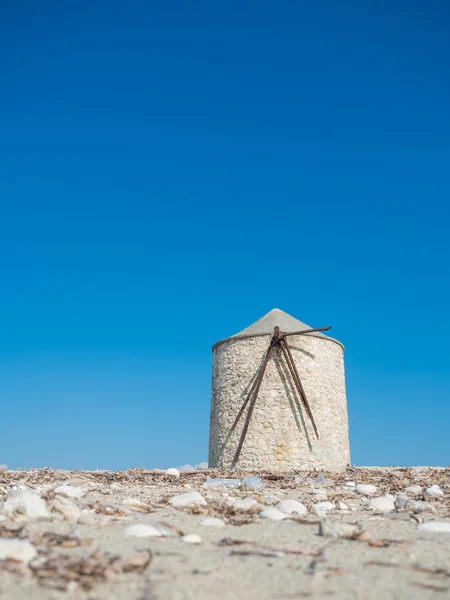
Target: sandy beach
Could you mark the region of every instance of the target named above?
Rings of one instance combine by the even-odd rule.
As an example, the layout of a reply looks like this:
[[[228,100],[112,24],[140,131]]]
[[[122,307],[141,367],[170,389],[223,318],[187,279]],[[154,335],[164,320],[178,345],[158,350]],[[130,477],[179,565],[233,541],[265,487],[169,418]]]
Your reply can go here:
[[[216,487],[218,476],[235,478],[237,474],[203,471],[168,474],[163,471],[130,470],[125,472],[36,470],[28,471],[0,471],[0,590],[1,600],[86,598],[92,600],[124,598],[139,600],[203,600],[220,599],[273,600],[332,597],[346,599],[385,598],[450,598],[450,531],[450,482],[450,469],[422,468],[352,468],[339,475],[312,472],[275,476],[260,474],[260,481],[249,480],[250,488],[240,481],[225,482],[229,487]],[[287,498],[295,502],[278,504]]]

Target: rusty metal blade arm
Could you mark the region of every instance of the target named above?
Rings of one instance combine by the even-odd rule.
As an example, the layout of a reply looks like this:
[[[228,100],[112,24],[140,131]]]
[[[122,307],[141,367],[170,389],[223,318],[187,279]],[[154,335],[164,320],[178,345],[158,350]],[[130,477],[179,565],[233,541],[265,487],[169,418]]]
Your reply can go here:
[[[328,327],[311,329],[303,330],[300,331],[283,333],[282,336],[283,338],[288,336],[295,335],[301,335],[303,334],[316,332],[327,331],[331,329],[331,326]]]

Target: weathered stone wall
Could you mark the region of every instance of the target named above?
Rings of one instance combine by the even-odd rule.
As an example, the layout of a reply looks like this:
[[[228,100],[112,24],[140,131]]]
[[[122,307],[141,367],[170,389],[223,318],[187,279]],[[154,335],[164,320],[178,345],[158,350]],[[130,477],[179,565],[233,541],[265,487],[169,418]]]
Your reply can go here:
[[[311,422],[302,405],[280,349],[276,349],[267,367],[237,466],[232,464],[247,413],[247,408],[235,431],[230,435],[230,430],[253,379],[259,368],[271,338],[268,334],[254,337],[230,339],[216,345],[213,352],[213,371],[209,455],[209,466],[222,469],[233,468],[252,471],[265,470],[277,472],[284,471],[317,469],[335,471],[343,470],[350,462],[343,354],[343,349],[340,344],[324,337],[312,336],[291,336],[287,339],[304,387],[319,433],[319,440],[315,435]]]

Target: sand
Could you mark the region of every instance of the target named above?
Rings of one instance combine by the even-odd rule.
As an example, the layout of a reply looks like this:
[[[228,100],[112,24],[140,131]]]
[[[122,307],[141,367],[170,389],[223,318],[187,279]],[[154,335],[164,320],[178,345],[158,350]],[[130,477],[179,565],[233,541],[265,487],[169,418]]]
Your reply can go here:
[[[450,533],[420,531],[418,524],[429,521],[450,522],[450,469],[424,468],[356,468],[339,475],[323,473],[330,485],[315,484],[317,473],[301,473],[273,478],[262,475],[264,490],[207,488],[206,477],[224,475],[216,472],[182,473],[180,479],[173,479],[160,472],[135,470],[120,473],[40,470],[0,472],[0,514],[8,518],[0,522],[0,536],[31,541],[39,555],[28,565],[10,561],[0,561],[0,600],[77,598],[95,600],[126,598],[132,600],[213,600],[217,599],[276,600],[301,598],[396,599],[450,598]],[[426,501],[426,513],[403,508],[382,515],[368,508],[369,498],[344,485],[345,480],[376,485],[375,497],[391,494],[395,497],[413,483],[426,487],[437,483],[444,492],[443,496],[410,495],[411,500]],[[228,496],[243,498],[251,496],[264,506],[274,506],[283,498],[297,499],[307,506],[308,515],[280,521],[263,520],[257,513],[234,513],[225,504]],[[43,498],[50,511],[50,517],[33,519],[6,511],[4,502],[15,485],[31,490]],[[71,500],[93,523],[81,524],[55,512],[55,488],[64,483],[79,487],[86,493]],[[130,524],[149,523],[169,523],[168,537],[144,538],[125,537],[126,529]],[[331,524],[350,523],[358,525],[358,540],[319,536],[320,520]],[[197,490],[206,500],[206,507],[175,509],[169,503],[170,497]],[[314,505],[326,496],[334,506],[333,510],[318,515]],[[205,527],[200,524],[208,515],[222,518],[226,524],[221,527]],[[124,506],[123,499],[137,498],[143,505],[138,513]],[[200,534],[202,541],[197,545],[185,543],[181,534]],[[340,508],[339,502],[345,503],[350,509]]]

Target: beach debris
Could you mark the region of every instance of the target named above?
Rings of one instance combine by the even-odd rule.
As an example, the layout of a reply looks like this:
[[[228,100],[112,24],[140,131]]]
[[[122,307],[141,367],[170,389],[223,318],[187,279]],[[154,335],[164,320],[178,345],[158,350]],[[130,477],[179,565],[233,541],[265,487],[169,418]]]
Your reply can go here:
[[[417,530],[420,531],[435,532],[439,532],[450,533],[450,522],[428,521],[429,522],[422,523],[418,525]]]
[[[56,547],[67,548],[73,548],[88,545],[92,542],[92,538],[81,538],[76,536],[72,536],[49,531],[45,532],[39,532],[33,535],[29,540],[36,546]]]
[[[200,525],[206,527],[221,527],[225,526],[225,522],[221,519],[216,517],[207,517],[200,522]]]
[[[232,553],[241,555],[254,554],[264,556],[270,556],[281,557],[289,554],[311,556],[321,556],[325,552],[323,548],[286,547],[270,547],[266,545],[260,544],[247,540],[242,540],[230,538],[223,538],[218,542],[218,546],[224,547],[231,546],[250,546],[250,549],[242,549],[242,551],[232,551]]]
[[[190,534],[185,535],[181,538],[183,542],[190,544],[199,544],[203,541],[200,535],[193,533],[192,533]]]
[[[240,498],[228,497],[225,502],[225,505],[234,509],[234,511],[239,512],[259,513],[264,509],[263,505],[253,498],[249,497],[243,498],[245,499]]]
[[[342,511],[350,511],[350,507],[345,503],[341,501],[338,501],[337,504],[337,508]]]
[[[408,500],[405,506],[406,509],[411,511],[415,513],[429,512],[436,513],[436,510],[434,506],[426,501]]]
[[[377,490],[376,486],[369,484],[357,484],[355,487],[355,491],[359,494],[364,495],[368,495],[370,496],[375,494]]]
[[[176,468],[170,468],[166,470],[166,475],[174,479],[179,479],[180,477],[180,471]]]
[[[53,505],[53,510],[63,515],[66,520],[77,520],[81,516],[82,512],[80,508],[72,501],[66,497],[63,496],[59,497],[55,497]]]
[[[247,476],[242,479],[242,483],[246,488],[259,490],[264,488],[266,484],[257,476]]]
[[[371,498],[368,504],[368,508],[375,511],[382,512],[389,512],[395,510],[395,501],[394,496],[390,495],[381,496],[376,498]]]
[[[435,484],[425,490],[425,495],[430,496],[443,496],[444,494],[443,490],[437,485]]]
[[[7,498],[3,508],[6,513],[13,515],[17,514],[26,516],[31,519],[40,518],[46,518],[50,517],[50,513],[46,503],[40,496],[30,490],[22,490],[18,491],[12,490],[7,494]]]
[[[142,523],[129,525],[125,528],[124,533],[125,537],[136,537],[140,538],[155,537],[172,537],[181,536],[182,534],[181,530],[169,524],[162,522],[153,522],[150,524],[146,524]]]
[[[267,507],[259,513],[259,517],[275,521],[279,521],[284,520],[289,518],[289,516],[278,508],[274,507]]]
[[[315,485],[320,486],[329,486],[333,485],[333,481],[327,480],[323,474],[319,473],[312,483]]]
[[[126,498],[122,501],[122,505],[136,512],[147,513],[151,512],[152,508],[148,504],[144,503],[138,499],[133,497],[129,497],[131,498]]]
[[[396,509],[405,509],[407,505],[410,500],[409,496],[403,493],[397,495],[395,501],[394,500],[394,505]]]
[[[325,519],[320,521],[318,534],[321,536],[338,538],[351,539],[356,539],[362,532],[360,526],[354,524],[342,523],[333,523]]]
[[[335,506],[334,504],[329,501],[324,501],[313,504],[315,512],[319,515],[322,513],[334,510]]]
[[[80,498],[85,495],[85,493],[82,488],[76,486],[72,486],[68,484],[64,484],[55,488],[54,493],[58,495],[62,495],[71,498]]]
[[[206,482],[206,486],[212,488],[219,487],[236,488],[240,486],[242,482],[238,479],[226,478],[217,478],[215,479],[207,476]]]
[[[24,563],[28,563],[37,556],[37,550],[33,544],[28,541],[24,540],[6,538],[0,538],[0,561],[5,560],[12,560]]]
[[[173,496],[169,501],[170,505],[175,508],[188,508],[193,507],[206,506],[207,502],[200,493],[196,492],[189,492],[175,496]]]
[[[298,501],[293,499],[284,499],[278,503],[276,507],[284,513],[289,514],[295,514],[301,516],[307,515],[308,511],[305,505]]]
[[[404,491],[405,493],[406,494],[415,495],[419,495],[423,493],[423,487],[419,485],[413,485],[406,487]]]
[[[350,488],[354,488],[356,487],[356,483],[353,481],[345,481],[344,483],[344,487]]]

